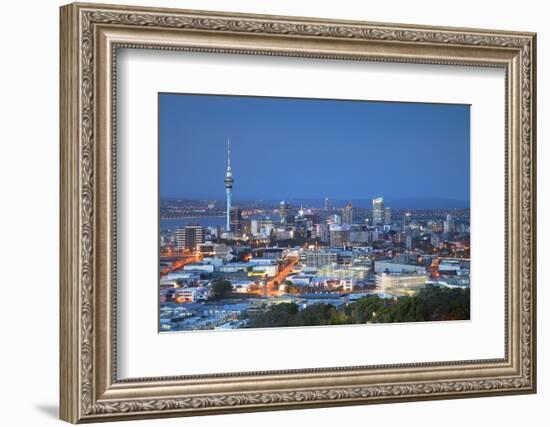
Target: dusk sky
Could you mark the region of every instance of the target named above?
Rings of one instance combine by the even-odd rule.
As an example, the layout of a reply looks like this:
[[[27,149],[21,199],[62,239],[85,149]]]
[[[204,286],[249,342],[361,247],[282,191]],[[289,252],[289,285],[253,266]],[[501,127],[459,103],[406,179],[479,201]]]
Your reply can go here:
[[[301,199],[368,199],[375,196],[397,199],[429,198],[470,201],[470,107],[465,105],[323,100],[172,94],[159,94],[160,197],[225,199],[226,140],[231,139],[234,183],[233,196],[235,200],[263,199],[268,200]]]

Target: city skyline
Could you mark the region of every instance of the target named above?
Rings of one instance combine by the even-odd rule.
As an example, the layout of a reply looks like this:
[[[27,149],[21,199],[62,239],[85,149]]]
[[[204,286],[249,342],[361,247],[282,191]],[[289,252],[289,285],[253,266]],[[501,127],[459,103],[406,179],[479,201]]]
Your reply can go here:
[[[402,199],[397,199],[384,197],[384,200],[389,203],[395,208],[404,210],[447,209],[470,209],[470,202],[467,200],[418,198]],[[277,204],[284,200],[293,204],[302,204],[306,207],[312,207],[319,208],[323,206],[325,198],[275,198],[271,199],[261,198],[243,199],[233,195],[232,200],[233,205],[254,203]],[[334,199],[329,198],[330,202],[334,204],[335,207],[342,208],[350,202],[356,207],[360,207],[366,209],[372,209],[372,199],[379,197],[374,195],[363,199],[341,198]],[[213,198],[209,197],[198,197],[194,198],[182,197],[161,197],[160,199],[164,201],[188,200],[191,201],[212,202],[225,203],[226,199],[222,193],[222,197]]]
[[[414,104],[164,94],[159,98],[160,178],[159,221],[159,332],[429,321],[467,320],[470,315],[469,106]],[[413,209],[425,197],[432,197],[430,209]],[[406,211],[396,203],[395,195],[409,196]],[[300,199],[306,195],[312,203]]]
[[[226,168],[226,143],[231,138],[236,190],[233,200],[284,200],[301,199],[305,193],[311,199],[368,200],[385,193],[386,200],[425,200],[457,202],[456,207],[467,207],[469,203],[469,106],[464,105],[395,103],[224,96],[161,94],[159,98],[159,113],[160,161],[163,166],[160,171],[160,198],[178,198],[222,200],[224,195],[219,183]],[[324,126],[316,126],[318,117],[325,114],[331,118],[330,129],[340,129],[342,138],[347,136],[348,147],[326,150],[327,146],[337,143],[336,135],[318,136]],[[373,148],[372,141],[384,138],[394,150],[389,158],[390,147],[381,153]],[[373,120],[387,122],[399,118],[399,131],[373,124]],[[274,145],[268,143],[273,133],[287,136]],[[205,128],[203,120],[212,115],[216,125]],[[264,144],[259,146],[256,138],[269,131],[270,136],[263,139]],[[199,177],[201,186],[184,185]],[[363,166],[357,163],[361,153],[367,156]],[[278,165],[277,152],[284,162],[273,170],[273,164]],[[368,124],[352,122],[353,118],[367,120]],[[416,149],[404,149],[412,140]],[[273,129],[273,123],[281,124],[281,130]],[[306,130],[310,130],[308,139],[302,139]],[[309,165],[307,171],[302,164],[306,159]],[[254,120],[252,127],[242,122]],[[431,130],[422,129],[429,121]],[[302,113],[291,117],[294,109]],[[433,148],[445,138],[445,144]],[[338,174],[329,173],[337,166]],[[409,138],[404,135],[408,127]]]

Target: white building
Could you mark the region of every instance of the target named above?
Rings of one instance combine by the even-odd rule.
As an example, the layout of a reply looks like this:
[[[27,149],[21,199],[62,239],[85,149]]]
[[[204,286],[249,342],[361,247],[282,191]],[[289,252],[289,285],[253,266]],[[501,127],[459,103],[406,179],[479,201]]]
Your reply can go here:
[[[384,224],[385,214],[384,205],[384,201],[383,197],[377,197],[379,198],[374,198],[372,201],[372,213],[373,225],[375,226]]]
[[[233,281],[232,284],[233,292],[238,293],[248,293],[255,284],[255,282],[251,281]]]
[[[223,261],[221,258],[215,257],[206,257],[204,258],[203,259],[203,263],[213,265],[216,269],[216,267],[220,267],[223,265]]]
[[[409,264],[396,263],[389,260],[383,260],[379,261],[375,261],[374,265],[374,269],[375,273],[389,273],[393,274],[402,273],[419,273],[421,274],[426,273],[426,268],[422,266]]]
[[[209,263],[202,262],[200,263],[191,263],[187,264],[183,267],[184,271],[198,271],[208,273],[213,273],[214,271],[214,265]]]
[[[340,286],[342,286],[343,291],[353,291],[353,290],[355,286],[355,280],[351,278],[346,278],[348,279],[341,279],[340,282]]]
[[[462,264],[460,260],[456,259],[443,259],[440,263],[438,268],[440,272],[444,273],[447,272],[457,272],[461,270],[462,268]]]
[[[181,271],[179,272],[173,272],[169,273],[162,278],[163,281],[168,281],[172,280],[176,281],[183,280],[192,280],[200,278],[196,275],[198,274],[190,271]]]
[[[181,288],[176,291],[174,297],[174,301],[178,303],[188,302],[192,302],[205,301],[209,299],[210,293],[210,289],[206,287],[190,287],[188,288]]]
[[[337,253],[333,251],[321,250],[308,250],[302,252],[301,260],[306,266],[311,267],[317,268],[322,267],[328,265],[337,265]]]
[[[257,265],[252,267],[252,271],[248,274],[251,275],[266,277],[274,277],[277,273],[279,268],[275,265]]]
[[[285,249],[283,252],[283,258],[299,258],[300,254],[300,250],[295,248],[293,249]]]
[[[448,214],[446,217],[446,221],[444,221],[444,232],[446,233],[450,233],[455,232],[455,222],[451,214]]]
[[[250,265],[274,265],[276,264],[274,259],[266,258],[253,258],[248,261]]]
[[[232,250],[229,246],[225,245],[216,245],[214,249],[215,255],[217,257],[224,259],[231,259],[233,255]]]
[[[288,276],[286,281],[290,281],[293,285],[302,286],[308,286],[312,283],[313,276],[309,275],[295,275],[291,276]]]
[[[229,263],[231,264],[226,264],[220,267],[219,266],[219,271],[223,273],[236,273],[242,271],[247,271],[249,267],[249,263]]]
[[[268,223],[270,224],[263,224],[260,229],[260,234],[265,237],[269,237],[274,227],[273,223]]]
[[[383,273],[376,276],[376,285],[385,293],[408,294],[413,293],[425,287],[429,277],[425,274],[393,274]]]

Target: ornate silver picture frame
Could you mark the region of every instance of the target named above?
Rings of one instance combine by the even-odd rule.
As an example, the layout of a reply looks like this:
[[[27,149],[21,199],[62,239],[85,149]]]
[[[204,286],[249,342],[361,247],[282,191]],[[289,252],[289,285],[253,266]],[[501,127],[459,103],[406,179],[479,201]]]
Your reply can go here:
[[[60,418],[71,423],[287,409],[529,393],[536,392],[536,199],[535,140],[536,36],[532,33],[299,18],[76,3],[61,7],[60,118],[61,151],[60,288]],[[333,367],[269,371],[122,379],[117,374],[117,294],[116,125],[117,52],[122,48],[291,57],[455,66],[494,67],[503,69],[507,79],[501,95],[505,98],[505,209],[504,250],[505,266],[505,327],[504,357],[497,359]]]

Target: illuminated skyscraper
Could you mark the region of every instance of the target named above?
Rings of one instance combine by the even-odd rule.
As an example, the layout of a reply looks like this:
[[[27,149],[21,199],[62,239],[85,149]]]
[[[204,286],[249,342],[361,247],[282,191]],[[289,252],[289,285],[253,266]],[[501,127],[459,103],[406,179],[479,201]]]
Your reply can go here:
[[[281,201],[280,204],[280,211],[279,209],[280,215],[280,221],[283,225],[284,224],[287,222],[287,218],[289,214],[290,208],[290,207],[289,203],[285,201]]]
[[[192,252],[196,251],[198,249],[198,245],[204,243],[204,229],[200,225],[196,224],[191,224],[177,229],[176,233],[177,239],[177,247],[180,249],[188,250]]]
[[[230,140],[228,140],[227,151],[227,168],[225,177],[224,181],[226,190],[226,231],[230,232],[231,226],[231,212],[232,196],[233,178],[230,160]]]
[[[342,223],[345,224],[352,224],[353,222],[353,207],[351,202],[350,202],[343,208],[342,217]]]
[[[411,213],[406,213],[403,218],[403,231],[407,231],[407,230],[409,226],[411,221],[412,215]]]
[[[383,197],[379,197],[372,200],[372,209],[373,225],[375,226],[379,224],[383,224],[384,222],[384,201]]]
[[[451,214],[447,214],[446,219],[446,221],[444,221],[444,232],[447,233],[451,233],[455,232],[455,222]]]
[[[391,209],[390,207],[386,207],[385,209],[385,213],[384,222],[386,225],[390,225],[392,222],[391,213]]]
[[[237,235],[241,235],[243,232],[243,228],[244,224],[242,215],[242,211],[240,208],[236,207],[232,207],[230,211],[230,231]]]

